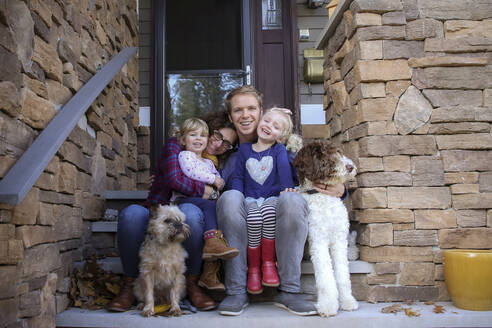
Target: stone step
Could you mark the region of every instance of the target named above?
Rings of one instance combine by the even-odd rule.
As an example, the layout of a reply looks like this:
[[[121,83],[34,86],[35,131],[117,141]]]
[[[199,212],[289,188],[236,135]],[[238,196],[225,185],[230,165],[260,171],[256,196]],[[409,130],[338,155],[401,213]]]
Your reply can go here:
[[[147,198],[148,192],[147,190],[106,190],[104,193],[104,198],[107,200],[144,200]]]
[[[316,294],[316,282],[315,282],[313,266],[310,261],[303,261],[301,264],[301,288],[304,293],[314,295]],[[119,257],[106,257],[98,260],[99,267],[106,271],[108,271],[119,274],[123,273],[121,262]],[[374,272],[373,264],[362,261],[349,261],[350,274],[364,274]],[[74,268],[81,268],[84,263],[82,262],[78,262],[74,264]],[[353,286],[354,295],[358,295],[357,286]]]
[[[92,223],[92,232],[111,232],[116,233],[117,231],[117,221],[95,221],[93,222]]]
[[[137,310],[133,310],[122,313],[110,313],[104,310],[93,311],[76,308],[72,308],[58,314],[56,318],[56,327],[76,328],[83,327],[154,328],[168,327],[185,327],[189,328],[200,327],[229,328],[254,327],[283,328],[300,327],[307,328],[330,327],[371,328],[392,327],[405,328],[428,327],[490,327],[492,322],[492,311],[468,311],[456,308],[449,302],[439,302],[445,309],[444,313],[433,313],[434,306],[417,303],[410,305],[399,303],[405,308],[411,307],[413,311],[419,310],[420,317],[407,317],[404,312],[386,314],[381,312],[382,308],[398,303],[381,303],[375,304],[364,302],[359,302],[359,310],[351,312],[340,311],[335,317],[323,318],[316,316],[303,317],[292,314],[269,303],[254,303],[249,305],[240,316],[234,317],[221,316],[215,311],[200,312],[179,317],[165,317],[161,316],[146,318],[141,316]]]
[[[98,259],[98,263],[99,267],[106,271],[110,271],[119,274],[123,273],[121,262],[119,257],[107,257],[102,259]],[[349,261],[349,265],[350,273],[355,274],[365,273],[369,273],[374,272],[374,264],[363,261],[358,260],[356,261]],[[309,261],[303,261],[301,264],[301,271],[303,275],[314,275],[313,264]],[[76,262],[74,265],[75,268],[82,267],[83,262]]]
[[[146,199],[148,194],[148,190],[108,190],[104,192],[104,196],[106,203],[106,208],[121,210],[127,206],[133,204],[143,204]]]

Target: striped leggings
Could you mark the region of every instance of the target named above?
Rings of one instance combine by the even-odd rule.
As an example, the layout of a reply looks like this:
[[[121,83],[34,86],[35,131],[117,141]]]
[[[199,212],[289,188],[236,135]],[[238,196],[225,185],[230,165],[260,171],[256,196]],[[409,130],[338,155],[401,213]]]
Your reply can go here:
[[[248,245],[250,247],[257,247],[260,243],[262,238],[275,239],[276,217],[277,198],[270,198],[262,204],[259,207],[256,202],[249,203],[247,206],[247,223]]]

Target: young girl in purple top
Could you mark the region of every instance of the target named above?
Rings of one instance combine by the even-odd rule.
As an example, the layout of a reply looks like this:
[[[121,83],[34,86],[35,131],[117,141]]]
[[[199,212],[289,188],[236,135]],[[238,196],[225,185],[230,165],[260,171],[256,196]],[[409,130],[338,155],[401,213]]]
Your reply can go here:
[[[292,131],[291,111],[287,109],[274,107],[266,111],[260,120],[257,130],[258,139],[256,143],[245,143],[240,146],[235,171],[232,182],[232,188],[243,193],[245,197],[247,214],[248,244],[247,252],[248,266],[247,291],[252,294],[258,294],[262,292],[262,285],[266,286],[275,287],[280,284],[275,262],[275,239],[276,211],[277,199],[281,192],[294,188],[294,183],[286,149],[284,143]]]

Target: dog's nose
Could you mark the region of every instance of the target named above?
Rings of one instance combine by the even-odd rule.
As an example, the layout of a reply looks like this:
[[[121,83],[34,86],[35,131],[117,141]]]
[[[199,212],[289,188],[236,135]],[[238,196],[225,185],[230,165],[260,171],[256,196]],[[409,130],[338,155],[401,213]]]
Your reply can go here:
[[[347,163],[346,168],[349,173],[352,172],[352,171],[354,168],[352,165],[348,164]]]

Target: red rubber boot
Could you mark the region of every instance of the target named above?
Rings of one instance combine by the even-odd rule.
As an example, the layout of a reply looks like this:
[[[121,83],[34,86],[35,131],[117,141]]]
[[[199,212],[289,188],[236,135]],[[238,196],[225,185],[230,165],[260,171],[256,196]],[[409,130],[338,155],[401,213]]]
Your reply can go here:
[[[275,287],[279,286],[279,278],[278,273],[276,267],[276,260],[275,253],[276,255],[275,246],[275,240],[273,239],[262,238],[261,242],[262,258],[262,285],[270,287]]]
[[[262,284],[260,267],[261,259],[261,246],[253,247],[248,246],[247,250],[248,268],[247,287],[247,291],[251,294],[259,294],[263,292]]]

